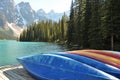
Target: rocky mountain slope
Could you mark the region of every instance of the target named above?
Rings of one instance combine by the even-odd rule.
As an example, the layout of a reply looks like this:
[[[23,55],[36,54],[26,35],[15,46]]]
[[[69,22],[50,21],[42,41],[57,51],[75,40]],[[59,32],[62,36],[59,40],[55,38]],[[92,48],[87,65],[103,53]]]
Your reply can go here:
[[[61,18],[64,13],[55,13],[53,10],[48,13],[44,13],[46,12],[42,9],[37,10],[39,11],[35,11],[33,10],[28,2],[22,2],[16,5],[15,4],[14,0],[0,0],[0,34],[11,32],[10,35],[15,37],[18,36],[19,36],[20,32],[21,32],[23,27],[26,27],[35,22],[43,20],[47,20],[50,19],[48,20],[58,21],[60,18],[61,20]],[[6,30],[11,30],[9,31]],[[1,39],[1,34],[0,37]]]

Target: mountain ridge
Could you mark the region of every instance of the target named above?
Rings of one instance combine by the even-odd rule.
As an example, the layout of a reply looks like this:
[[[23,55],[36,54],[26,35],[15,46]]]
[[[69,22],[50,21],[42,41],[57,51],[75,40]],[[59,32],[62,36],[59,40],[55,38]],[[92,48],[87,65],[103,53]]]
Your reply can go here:
[[[42,9],[40,9],[37,11],[33,10],[29,2],[21,2],[16,5],[15,4],[14,0],[0,0],[0,28],[4,29],[6,31],[8,28],[11,29],[12,32],[14,33],[18,32],[16,30],[21,31],[21,29],[30,25],[34,23],[35,22],[44,21],[42,20],[46,21],[44,20],[60,21],[58,20],[61,19],[63,14],[65,13],[57,13],[53,11],[51,11],[47,13]],[[9,24],[14,24],[14,26],[12,25]],[[11,34],[11,35],[15,36],[12,34]],[[19,26],[19,30],[18,29]]]

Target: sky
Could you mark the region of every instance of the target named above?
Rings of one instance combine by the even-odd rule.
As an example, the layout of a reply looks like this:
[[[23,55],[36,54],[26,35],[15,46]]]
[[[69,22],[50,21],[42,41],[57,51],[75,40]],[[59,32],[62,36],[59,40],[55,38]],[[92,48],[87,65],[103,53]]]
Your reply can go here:
[[[58,13],[64,12],[70,10],[71,2],[71,0],[14,0],[16,4],[17,4],[23,1],[24,2],[29,2],[32,8],[36,11],[39,9],[42,9],[47,13],[52,10],[53,10]]]

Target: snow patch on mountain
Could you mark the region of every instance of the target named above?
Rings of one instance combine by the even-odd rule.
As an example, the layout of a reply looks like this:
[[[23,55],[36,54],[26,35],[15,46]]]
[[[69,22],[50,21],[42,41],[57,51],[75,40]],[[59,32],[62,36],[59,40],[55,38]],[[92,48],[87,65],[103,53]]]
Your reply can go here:
[[[20,33],[24,30],[23,29],[17,26],[13,23],[8,23],[8,27],[14,32],[14,36],[18,37],[19,35],[20,37]]]

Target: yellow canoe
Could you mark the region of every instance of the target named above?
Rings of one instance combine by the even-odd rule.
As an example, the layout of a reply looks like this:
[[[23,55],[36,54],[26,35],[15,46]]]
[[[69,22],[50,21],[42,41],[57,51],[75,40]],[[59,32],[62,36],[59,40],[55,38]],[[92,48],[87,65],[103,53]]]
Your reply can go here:
[[[81,51],[90,52],[100,54],[105,55],[119,59],[120,59],[120,54],[117,54],[113,52],[115,51],[111,52],[108,52],[104,50],[92,50],[88,49],[90,50],[78,50]]]
[[[95,59],[96,60],[103,62],[107,64],[109,64],[118,68],[120,68],[120,59],[119,59],[109,56],[101,54],[99,54],[91,52],[87,52],[80,50],[76,50],[78,51],[67,51],[67,53],[76,54],[83,56],[84,56]]]

